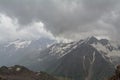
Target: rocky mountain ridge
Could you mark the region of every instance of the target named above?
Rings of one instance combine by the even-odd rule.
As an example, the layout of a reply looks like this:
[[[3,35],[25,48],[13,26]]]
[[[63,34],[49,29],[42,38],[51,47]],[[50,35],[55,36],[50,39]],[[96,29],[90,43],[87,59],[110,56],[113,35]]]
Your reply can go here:
[[[109,40],[105,39],[98,40],[98,39],[94,37],[91,37],[86,39],[72,42],[68,43],[56,43],[47,48],[43,50],[33,59],[32,60],[28,59],[27,59],[25,64],[30,64],[25,66],[27,66],[32,69],[37,70],[41,70],[46,71],[54,75],[59,76],[63,76],[75,79],[76,80],[80,80],[78,79],[85,80],[99,80],[103,79],[103,78],[111,75],[114,69],[114,62],[112,58],[114,57],[109,54],[113,54],[118,51],[118,56],[119,54],[119,48],[112,45]],[[38,66],[33,66],[36,65]]]
[[[34,72],[30,70],[23,66],[15,65],[16,66],[8,67],[4,66],[0,67],[0,80],[58,80],[58,79],[44,72]]]

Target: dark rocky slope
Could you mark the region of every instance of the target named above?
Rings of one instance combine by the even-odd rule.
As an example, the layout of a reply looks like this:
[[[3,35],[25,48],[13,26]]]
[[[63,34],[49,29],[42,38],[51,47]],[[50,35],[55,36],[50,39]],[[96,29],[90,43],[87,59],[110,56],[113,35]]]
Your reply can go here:
[[[105,80],[120,80],[120,65],[117,65],[115,70],[115,74],[111,77],[108,79]]]
[[[104,58],[95,48],[88,44],[85,44],[83,43],[74,50],[72,51],[68,54],[67,54],[58,60],[55,64],[51,66],[48,70],[50,70],[51,73],[58,76],[63,76],[75,79],[76,80],[101,80],[105,78],[103,77],[106,77],[112,74],[113,70],[113,65],[108,61],[104,59]]]
[[[16,65],[15,66],[9,67],[4,66],[0,68],[0,80],[58,80],[56,78],[44,72],[34,72],[22,66]]]

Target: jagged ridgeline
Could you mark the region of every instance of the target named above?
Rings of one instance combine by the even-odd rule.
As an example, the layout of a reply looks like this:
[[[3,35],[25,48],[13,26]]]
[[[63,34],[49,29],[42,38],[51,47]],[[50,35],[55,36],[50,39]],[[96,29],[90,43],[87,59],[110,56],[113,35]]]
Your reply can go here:
[[[60,77],[58,78],[63,79],[83,80],[103,80],[103,79],[112,75],[114,71],[114,65],[120,63],[119,61],[120,57],[119,56],[120,51],[120,47],[117,43],[117,45],[110,41],[106,39],[102,39],[98,40],[98,39],[94,37],[90,37],[82,40],[65,43],[61,42],[59,43],[55,42],[57,43],[52,44],[41,50],[38,49],[40,49],[39,47],[40,43],[42,46],[41,41],[39,44],[39,40],[34,42],[32,42],[25,47],[21,48],[17,48],[14,53],[14,51],[12,51],[12,56],[9,56],[7,60],[10,62],[14,62],[15,61],[9,61],[14,59],[11,58],[15,58],[16,62],[11,64],[18,64],[23,65],[27,67],[32,70],[37,71],[41,71],[46,72],[53,76]],[[11,48],[10,46],[6,46],[4,50]],[[22,54],[16,54],[17,52],[21,52]],[[32,46],[30,45],[35,45],[38,45],[33,48],[35,46],[30,47]],[[26,51],[27,50],[28,50],[27,54],[24,54]],[[29,48],[31,53],[29,55]],[[17,43],[18,44],[19,44],[18,40]],[[34,50],[32,50],[32,48],[34,49]],[[36,44],[34,44],[35,42]],[[12,45],[14,46],[16,45]],[[15,47],[11,47],[13,48]],[[23,53],[24,55],[22,55]],[[20,59],[19,57],[20,55]]]
[[[113,63],[115,63],[114,57],[110,55],[116,53],[116,52],[120,52],[120,48],[119,50],[118,46],[113,46],[110,42],[109,40],[105,39],[98,40],[98,39],[94,37],[91,37],[86,39],[72,42],[68,43],[55,43],[50,46],[47,48],[41,51],[35,58],[31,60],[32,59],[22,59],[26,62],[22,64],[25,65],[32,69],[38,71],[36,70],[41,70],[49,73],[53,75],[62,77],[66,77],[70,79],[81,80],[102,80],[106,77],[108,77],[112,75],[114,71],[114,67]]]

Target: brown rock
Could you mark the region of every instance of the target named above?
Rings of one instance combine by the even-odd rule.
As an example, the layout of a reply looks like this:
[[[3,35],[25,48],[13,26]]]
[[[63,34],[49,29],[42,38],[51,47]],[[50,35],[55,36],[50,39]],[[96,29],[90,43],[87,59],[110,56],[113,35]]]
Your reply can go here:
[[[0,80],[58,80],[56,78],[44,72],[34,72],[30,70],[23,66],[15,65],[16,66],[8,67],[4,66],[0,68]]]
[[[115,74],[111,77],[107,80],[120,80],[120,65],[117,65],[115,70]]]

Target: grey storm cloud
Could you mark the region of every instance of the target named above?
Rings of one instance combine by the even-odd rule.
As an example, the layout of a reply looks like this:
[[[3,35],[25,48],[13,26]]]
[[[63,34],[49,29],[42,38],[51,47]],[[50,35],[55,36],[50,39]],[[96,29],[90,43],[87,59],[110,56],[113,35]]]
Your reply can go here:
[[[83,35],[83,36],[91,34],[91,35],[102,36],[108,36],[114,38],[120,39],[120,38],[114,36],[118,36],[120,29],[120,15],[119,13],[120,9],[120,5],[119,7],[120,1],[118,0],[0,0],[0,12],[5,14],[11,17],[11,18],[15,18],[14,17],[18,19],[20,26],[29,24],[34,21],[41,21],[45,24],[45,28],[53,33],[53,35],[58,36],[62,36],[67,38],[71,38],[71,37]],[[116,15],[117,17],[117,18],[115,17]]]

